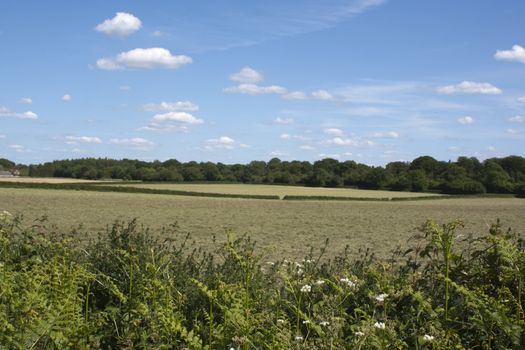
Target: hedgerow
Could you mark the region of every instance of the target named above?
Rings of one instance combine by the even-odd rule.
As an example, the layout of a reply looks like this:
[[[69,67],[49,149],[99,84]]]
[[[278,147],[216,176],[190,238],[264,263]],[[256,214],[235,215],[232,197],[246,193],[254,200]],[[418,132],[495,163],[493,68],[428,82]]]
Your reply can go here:
[[[326,349],[522,349],[525,344],[524,296],[525,245],[519,235],[496,222],[482,238],[458,237],[463,225],[460,220],[439,225],[430,221],[421,226],[421,234],[412,240],[410,248],[396,249],[391,259],[381,260],[366,251],[356,258],[344,253],[330,259],[324,256],[329,245],[310,251],[302,261],[270,261],[249,237],[234,238],[230,232],[226,244],[218,244],[215,252],[202,251],[173,225],[161,232],[154,233],[132,221],[127,223],[117,222],[88,243],[78,243],[79,229],[63,235],[41,219],[24,228],[18,219],[5,212],[0,215],[0,349]]]

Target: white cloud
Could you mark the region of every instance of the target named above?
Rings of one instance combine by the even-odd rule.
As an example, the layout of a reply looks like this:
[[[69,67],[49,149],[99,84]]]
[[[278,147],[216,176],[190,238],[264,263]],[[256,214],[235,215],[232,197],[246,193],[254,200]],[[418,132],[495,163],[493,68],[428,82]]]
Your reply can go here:
[[[509,118],[510,123],[511,122],[518,123],[525,123],[525,116],[516,115],[516,116]]]
[[[332,144],[340,146],[358,146],[359,144],[358,142],[354,140],[349,138],[335,137],[328,141],[329,144]]]
[[[123,12],[117,12],[115,16],[111,19],[107,19],[103,22],[97,25],[95,28],[96,31],[101,32],[108,35],[123,36],[127,36],[137,31],[142,28],[142,23],[140,19],[131,14]]]
[[[262,81],[264,78],[262,74],[253,69],[249,67],[244,67],[238,72],[231,75],[230,76],[230,80],[235,81],[242,83],[249,83],[253,84]]]
[[[204,121],[195,117],[191,114],[186,112],[167,112],[169,113],[159,114],[156,115],[151,119],[155,122],[177,122],[189,124],[200,124],[204,123]]]
[[[292,124],[294,120],[291,118],[284,118],[276,117],[278,118],[274,119],[274,123],[277,124],[283,125]]]
[[[5,135],[1,134],[0,135],[0,139],[4,139],[7,137]]]
[[[193,112],[199,110],[199,106],[189,101],[179,101],[175,102],[160,102],[159,104],[151,103],[147,104],[142,107],[142,110],[148,112],[161,112],[182,111]]]
[[[261,86],[254,84],[244,83],[233,87],[225,88],[223,92],[234,93],[247,94],[251,95],[274,94],[284,94],[288,91],[283,87],[275,85],[267,86]]]
[[[85,144],[101,144],[102,140],[98,137],[88,136],[66,136],[66,144],[74,145],[82,143]]]
[[[397,138],[400,136],[398,132],[394,131],[389,131],[387,132],[377,132],[372,135],[372,137],[377,138]]]
[[[248,145],[244,144],[238,142],[232,138],[227,136],[221,136],[221,137],[214,139],[207,139],[205,149],[209,150],[222,149],[226,149],[230,150],[238,147],[245,148],[249,147]]]
[[[72,99],[71,95],[67,94],[63,95],[61,99],[66,102],[71,101]]]
[[[192,58],[184,55],[172,55],[170,51],[164,48],[138,48],[118,54],[115,58],[102,58],[98,60],[96,64],[99,69],[106,70],[135,69],[153,69],[157,68],[176,69],[183,65],[192,63]]]
[[[521,103],[525,103],[525,96],[517,98],[517,101]]]
[[[167,34],[159,30],[156,30],[151,33],[151,35],[154,37],[162,37],[166,35],[167,35]]]
[[[141,131],[165,132],[189,132],[189,128],[185,125],[169,123],[159,123],[151,122],[147,125],[139,128],[136,130]]]
[[[274,150],[276,151],[272,151],[268,154],[272,157],[286,157],[290,154],[289,153],[283,152],[279,150]]]
[[[519,45],[514,45],[511,50],[498,50],[495,55],[495,58],[498,60],[514,61],[519,62],[525,64],[525,48]]]
[[[32,99],[28,97],[23,97],[25,98],[22,98],[18,101],[22,104],[31,104],[33,103]]]
[[[300,146],[301,151],[302,150],[305,150],[310,151],[315,149],[312,146],[308,145],[304,145]]]
[[[121,85],[120,87],[119,85],[119,90],[123,91],[127,91],[131,90],[131,87],[127,85]]]
[[[286,133],[284,133],[280,135],[280,138],[283,139],[290,139],[291,137],[291,135]]]
[[[311,93],[312,97],[315,99],[327,101],[330,101],[334,99],[333,95],[328,92],[329,91],[323,90],[319,90]]]
[[[458,123],[465,125],[469,124],[473,124],[475,120],[474,119],[473,117],[469,116],[465,116],[457,119]]]
[[[502,90],[488,83],[483,83],[468,81],[464,81],[455,85],[449,85],[437,88],[437,92],[445,94],[463,93],[472,94],[485,94],[492,95],[501,94]]]
[[[341,158],[341,155],[339,154],[328,154],[322,153],[318,155],[321,158],[327,159],[325,158],[337,159]]]
[[[18,153],[28,153],[32,152],[32,150],[25,147],[25,146],[17,144],[12,144],[8,146],[8,147],[14,150]]]
[[[23,119],[34,120],[38,119],[38,115],[35,113],[31,111],[21,112],[13,112],[8,109],[8,108],[1,106],[0,107],[0,117],[6,117],[10,118]]]
[[[515,129],[509,128],[507,130],[506,128],[506,133],[511,135],[515,135],[520,133],[520,131]]]
[[[292,100],[303,100],[307,99],[307,94],[301,91],[294,91],[283,95],[282,96],[283,99]]]
[[[134,149],[145,150],[151,149],[155,144],[152,142],[148,140],[143,138],[138,137],[136,138],[126,138],[120,139],[116,138],[110,139],[110,143],[112,144],[124,146],[134,148]]]
[[[341,137],[344,135],[344,131],[340,129],[336,128],[326,128],[328,129],[324,129],[324,133],[336,136]]]

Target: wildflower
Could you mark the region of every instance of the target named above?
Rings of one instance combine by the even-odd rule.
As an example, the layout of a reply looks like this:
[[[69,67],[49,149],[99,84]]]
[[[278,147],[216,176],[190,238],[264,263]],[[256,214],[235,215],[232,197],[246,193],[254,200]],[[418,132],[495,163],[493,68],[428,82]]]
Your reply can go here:
[[[388,294],[384,293],[377,295],[375,298],[377,302],[382,303],[384,302],[385,298],[389,297],[388,296]]]
[[[277,323],[283,323],[286,322],[282,319],[277,319]]]
[[[378,329],[385,329],[385,323],[383,322],[375,322],[374,327]]]
[[[355,334],[357,337],[361,337],[365,335],[366,334],[360,331],[356,331],[358,332],[355,332]]]
[[[322,326],[329,326],[330,324],[330,322],[326,321],[321,321],[319,324]]]
[[[301,292],[306,293],[311,292],[311,286],[307,284],[303,286],[302,286],[300,290]]]
[[[355,282],[354,282],[347,278],[341,278],[340,281],[341,282],[352,288],[354,288],[356,286]]]
[[[300,341],[304,339],[302,336],[297,336],[296,335],[295,340]]]
[[[295,266],[299,268],[302,268],[304,266],[300,264],[301,263],[295,262]]]
[[[305,263],[312,263],[313,261],[309,259],[304,260]]]
[[[299,275],[302,275],[303,273],[303,271],[300,267],[297,271],[298,276]]]
[[[269,261],[265,264],[272,266],[276,265],[275,264],[274,262],[270,261]]]
[[[316,283],[314,284],[318,285],[322,285],[326,282],[323,280],[318,280],[314,282]]]
[[[424,341],[431,342],[435,339],[435,337],[431,335],[425,334],[423,337]]]

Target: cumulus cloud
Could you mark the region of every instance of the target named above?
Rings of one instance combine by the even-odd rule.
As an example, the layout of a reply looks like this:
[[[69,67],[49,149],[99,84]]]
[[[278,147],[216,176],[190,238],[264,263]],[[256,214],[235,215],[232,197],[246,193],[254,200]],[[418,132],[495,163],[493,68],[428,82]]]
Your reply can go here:
[[[35,120],[38,119],[38,115],[35,113],[31,111],[21,112],[14,112],[3,106],[0,106],[0,117],[12,118],[21,119]]]
[[[354,140],[349,138],[335,137],[328,141],[329,144],[332,144],[340,146],[358,146],[359,144],[358,142]]]
[[[308,145],[303,145],[299,147],[301,150],[305,150],[310,151],[315,149],[312,146]]]
[[[517,115],[516,116],[509,118],[510,123],[511,122],[518,123],[525,123],[525,116]]]
[[[277,124],[283,125],[292,124],[294,120],[291,118],[282,118],[278,117],[274,119],[274,123]]]
[[[163,112],[182,111],[193,112],[199,110],[199,106],[189,101],[179,101],[175,102],[161,102],[157,104],[153,103],[146,104],[142,108],[143,111],[150,112]]]
[[[132,148],[142,150],[146,150],[150,149],[155,145],[153,142],[143,138],[138,137],[136,138],[121,138],[123,139],[116,138],[110,139],[109,143],[113,144]]]
[[[229,150],[240,147],[243,148],[249,147],[248,145],[238,142],[232,138],[227,136],[221,136],[221,137],[213,139],[207,139],[205,148],[209,150],[222,149],[227,149]]]
[[[157,68],[170,69],[176,69],[186,64],[192,63],[192,58],[184,55],[174,55],[168,50],[164,48],[138,48],[125,52],[123,52],[112,58],[102,58],[97,61],[96,64],[99,69],[106,70],[137,69],[153,69]]]
[[[72,100],[72,99],[71,95],[67,94],[66,94],[61,97],[62,101],[68,102]]]
[[[325,90],[319,90],[311,93],[312,97],[315,99],[327,101],[335,100],[332,94]]]
[[[281,139],[290,139],[291,137],[291,135],[286,133],[282,133],[280,136]]]
[[[149,124],[145,127],[139,128],[139,130],[160,132],[177,131],[188,132],[189,130],[188,125],[196,125],[205,123],[203,120],[198,118],[187,112],[177,111],[173,111],[154,115]]]
[[[79,144],[101,144],[102,140],[98,137],[88,136],[66,136],[66,144],[74,145]]]
[[[483,83],[468,81],[464,81],[460,83],[455,85],[449,85],[437,88],[437,92],[444,94],[466,93],[469,94],[481,94],[494,95],[503,93],[501,89],[488,83]]]
[[[513,61],[525,64],[525,48],[519,45],[514,45],[511,50],[498,50],[495,55],[496,60],[500,60]]]
[[[474,119],[473,117],[469,116],[465,116],[457,119],[458,123],[465,125],[469,124],[473,124],[475,120]]]
[[[326,128],[325,130],[324,128],[324,133],[327,134],[336,136],[341,137],[344,135],[344,131],[340,129],[336,128]]]
[[[294,91],[283,95],[282,96],[283,99],[292,100],[303,100],[307,99],[307,94],[301,91]]]
[[[31,104],[33,103],[32,99],[28,97],[23,97],[25,98],[22,98],[18,101],[22,104]]]
[[[242,83],[249,83],[254,84],[263,80],[264,78],[262,74],[253,69],[249,67],[244,67],[238,72],[231,75],[230,76],[230,80],[235,81]]]
[[[398,132],[394,131],[388,131],[386,132],[377,132],[372,135],[372,137],[377,138],[397,138],[400,136]]]
[[[142,28],[142,23],[140,19],[131,14],[123,12],[117,12],[113,18],[107,19],[95,27],[96,31],[109,35],[122,36],[127,36],[137,31]]]
[[[517,101],[521,103],[525,103],[525,96],[517,98]]]
[[[159,114],[156,115],[151,119],[155,122],[179,122],[189,124],[201,124],[205,122],[203,120],[195,117],[191,114],[186,112],[167,112],[169,113]]]
[[[236,86],[225,88],[223,92],[234,93],[247,94],[251,95],[274,94],[284,94],[288,91],[285,88],[277,85],[265,86],[261,86],[254,84],[247,83],[243,83]]]

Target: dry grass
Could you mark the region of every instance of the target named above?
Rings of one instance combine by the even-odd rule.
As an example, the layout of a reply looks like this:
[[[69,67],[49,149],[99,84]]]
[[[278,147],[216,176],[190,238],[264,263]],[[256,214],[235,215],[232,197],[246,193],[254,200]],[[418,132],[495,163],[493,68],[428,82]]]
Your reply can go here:
[[[277,195],[282,199],[285,195],[302,196],[319,196],[342,197],[365,198],[406,198],[424,196],[439,196],[439,194],[404,192],[354,189],[336,188],[323,188],[292,186],[263,185],[241,184],[187,184],[183,183],[179,184],[155,184],[139,183],[137,184],[127,184],[122,186],[155,189],[200,192],[228,194],[257,195]]]
[[[0,189],[0,210],[7,210],[13,213],[23,213],[27,221],[46,215],[51,223],[61,228],[69,228],[82,224],[86,230],[101,230],[116,219],[128,220],[137,217],[140,222],[155,229],[177,221],[182,232],[189,232],[199,244],[208,247],[212,244],[212,237],[215,233],[221,241],[225,238],[225,230],[231,229],[237,234],[249,233],[260,245],[273,248],[273,255],[284,256],[302,256],[310,245],[317,247],[328,237],[332,253],[340,252],[348,244],[354,253],[359,248],[372,248],[375,253],[385,256],[398,244],[404,245],[409,237],[417,232],[416,228],[429,218],[444,222],[456,218],[463,218],[468,226],[464,233],[478,234],[487,232],[487,225],[499,218],[504,224],[525,233],[525,200],[510,198],[461,199],[455,198],[431,201],[379,202],[363,201],[356,202],[334,201],[287,201],[191,197],[143,194],[29,189]]]
[[[0,177],[0,182],[7,182],[30,183],[43,183],[56,184],[79,183],[95,183],[99,181],[94,180],[75,179],[69,178],[56,178],[34,177]]]

